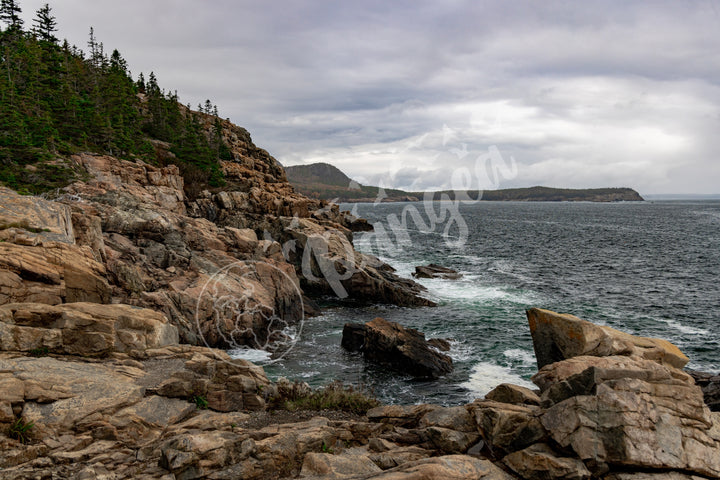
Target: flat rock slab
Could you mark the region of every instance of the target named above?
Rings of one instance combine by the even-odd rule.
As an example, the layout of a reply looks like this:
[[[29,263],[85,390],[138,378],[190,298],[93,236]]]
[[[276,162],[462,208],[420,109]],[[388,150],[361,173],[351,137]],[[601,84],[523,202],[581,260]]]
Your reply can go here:
[[[125,406],[137,403],[143,398],[145,389],[137,385],[133,379],[115,370],[111,364],[64,361],[49,357],[35,358],[29,357],[11,358],[3,355],[0,359],[0,371],[12,371],[17,379],[61,388],[72,396],[46,404],[32,402],[26,402],[22,414],[25,419],[40,424],[70,428],[79,421],[96,412],[113,412]]]
[[[185,419],[197,409],[196,405],[185,400],[158,396],[151,396],[145,398],[136,404],[121,410],[114,417],[118,419],[126,418],[130,420],[137,419],[151,425],[162,427],[177,423]]]

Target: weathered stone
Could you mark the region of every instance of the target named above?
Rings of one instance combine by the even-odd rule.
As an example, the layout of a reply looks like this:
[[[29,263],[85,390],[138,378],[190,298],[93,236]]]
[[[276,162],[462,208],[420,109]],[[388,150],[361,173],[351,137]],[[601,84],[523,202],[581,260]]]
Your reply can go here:
[[[348,323],[344,325],[341,342],[341,347],[349,351],[354,352],[362,351],[365,344],[365,324],[355,323]]]
[[[151,348],[178,343],[177,329],[168,323],[163,315],[154,311],[126,305],[101,305],[93,303],[76,303],[51,306],[43,304],[22,303],[0,306],[0,331],[5,332],[0,346],[4,350],[28,351],[45,347],[51,352],[93,356]]]
[[[478,428],[487,447],[496,455],[502,456],[524,448],[534,443],[541,441],[547,437],[547,432],[540,421],[541,410],[537,407],[514,405],[486,400],[473,402],[470,407],[474,413]]]
[[[331,227],[320,225],[311,219],[305,218],[283,218],[272,228],[276,238],[284,244],[291,244],[294,248],[289,254],[289,260],[298,265],[303,284],[309,291],[324,294],[332,294],[343,298],[347,297],[378,302],[409,306],[425,305],[430,306],[435,303],[419,295],[425,289],[411,280],[403,279],[354,249],[351,242],[351,232],[338,224]]]
[[[462,432],[476,432],[477,428],[474,417],[469,412],[467,408],[463,406],[456,407],[440,407],[429,411],[423,415],[418,424],[419,429],[432,426],[446,428]]]
[[[383,480],[412,480],[431,479],[454,480],[514,480],[514,478],[489,461],[464,455],[446,455],[407,463],[381,473],[365,478]]]
[[[208,408],[218,411],[227,412],[242,410],[243,406],[243,393],[241,392],[225,390],[210,390],[207,395],[207,400]],[[255,410],[260,409],[256,401],[250,409]]]
[[[588,382],[593,385],[604,380],[623,378],[634,378],[655,383],[666,383],[670,385],[680,385],[689,386],[693,385],[692,378],[683,371],[672,368],[668,369],[653,361],[635,357],[618,356],[608,357],[600,357],[580,356],[545,366],[536,374],[532,377],[532,381],[539,386],[543,394],[552,389],[558,390],[567,388],[570,396],[574,387],[566,384],[568,380],[574,377],[578,379],[575,383],[579,385],[579,375],[591,369],[587,375],[592,374]]]
[[[434,426],[431,426],[424,429],[424,434],[432,445],[439,450],[445,453],[450,454],[454,453],[456,454],[465,453],[471,446],[477,442],[480,436],[476,433],[465,432],[457,431],[452,429]]]
[[[300,478],[329,479],[337,479],[366,477],[382,471],[371,459],[364,455],[357,455],[345,454],[337,455],[326,453],[321,453],[311,452],[305,455],[300,476]]]
[[[694,475],[687,474],[679,472],[666,471],[664,472],[655,473],[649,472],[622,472],[612,473],[603,477],[603,480],[707,480],[706,477],[701,477]]]
[[[409,405],[405,406],[397,405],[392,405],[376,407],[368,410],[367,415],[368,419],[372,422],[378,422],[387,423],[398,426],[410,428],[418,427],[420,419],[428,413],[441,407],[435,405],[423,404],[419,405]]]
[[[605,326],[596,325],[568,314],[560,314],[547,310],[533,308],[526,311],[533,340],[534,349],[539,369],[551,363],[583,355],[600,357],[618,355],[634,355],[677,368],[682,368],[689,360],[677,347],[665,340],[634,336]]]
[[[0,269],[16,275],[1,283],[13,283],[17,279],[21,280],[12,290],[4,288],[0,285],[0,293],[6,298],[2,303],[25,302],[39,302],[44,299],[46,303],[60,303],[64,300],[69,302],[83,300],[104,303],[108,303],[110,299],[110,288],[106,279],[105,267],[95,259],[90,248],[59,242],[48,242],[35,246],[24,246],[2,241],[0,245]],[[39,294],[41,290],[47,291],[45,296]]]
[[[369,457],[374,463],[382,469],[386,470],[397,467],[404,464],[433,456],[433,451],[416,446],[409,446],[401,447],[396,445],[391,449],[386,450],[375,453],[371,453]]]
[[[36,196],[20,195],[8,188],[0,186],[0,231],[14,227],[36,235],[43,241],[55,241],[67,243],[74,243],[73,225],[70,210],[67,206],[52,202]]]
[[[583,462],[575,458],[561,457],[546,444],[539,443],[506,456],[503,461],[509,468],[526,480],[548,480],[552,479],[575,480],[588,480],[592,475]]]
[[[143,398],[144,388],[136,384],[129,378],[115,371],[110,365],[74,362],[66,362],[49,357],[37,358],[20,357],[14,359],[0,356],[0,370],[11,370],[18,379],[29,380],[45,385],[51,385],[55,388],[62,387],[71,397],[44,404],[29,402],[24,403],[22,415],[28,421],[60,428],[69,428],[82,419],[96,412],[118,409],[122,406],[138,402]]]
[[[712,476],[720,475],[720,444],[708,434],[712,426],[712,420],[704,404],[698,387],[652,383],[635,378],[621,378],[606,381],[596,386],[596,393],[592,395],[574,396],[551,407],[542,417],[542,422],[554,440],[564,447],[570,446],[581,459],[600,464],[618,465],[626,467],[677,469],[686,470]]]
[[[451,347],[450,340],[438,338],[432,338],[428,340],[428,344],[433,347],[440,351],[445,352],[450,351]]]
[[[534,405],[540,405],[541,400],[538,394],[531,390],[525,387],[504,383],[499,385],[485,395],[485,399],[503,403]]]
[[[196,405],[190,403],[186,401],[182,400],[157,396],[151,396],[145,398],[136,404],[121,410],[113,416],[113,422],[115,425],[126,424],[131,421],[139,421],[143,423],[158,427],[166,427],[180,422],[196,410]]]
[[[452,371],[452,359],[429,346],[423,334],[413,329],[405,328],[395,322],[389,322],[379,317],[364,325],[364,339],[362,343],[362,352],[366,359],[417,377],[435,379]],[[346,346],[355,347],[360,343],[360,329],[356,326],[346,326],[342,344]]]

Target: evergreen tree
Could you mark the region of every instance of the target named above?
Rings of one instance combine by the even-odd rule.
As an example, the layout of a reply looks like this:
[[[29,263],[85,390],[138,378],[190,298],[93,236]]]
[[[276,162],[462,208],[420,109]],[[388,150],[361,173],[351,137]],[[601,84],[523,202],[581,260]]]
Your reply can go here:
[[[0,0],[0,19],[10,27],[0,33],[0,183],[31,193],[39,193],[64,186],[74,179],[71,169],[57,165],[58,158],[83,150],[106,153],[124,158],[140,158],[155,163],[170,162],[179,166],[184,176],[188,194],[225,183],[219,161],[232,159],[232,154],[224,139],[216,107],[208,100],[198,108],[202,112],[215,115],[214,128],[210,129],[200,115],[180,105],[177,92],[167,94],[159,86],[155,74],[150,72],[148,80],[141,74],[135,83],[131,77],[127,63],[116,49],[108,58],[91,27],[88,55],[66,41],[58,46],[55,21],[47,4],[37,12],[32,36],[24,33],[18,15],[17,0]],[[147,139],[167,141],[174,156],[157,151]],[[144,91],[145,96],[137,96],[138,91]],[[33,163],[33,170],[24,167]]]
[[[55,18],[51,13],[51,7],[47,3],[36,12],[36,17],[34,20],[35,26],[33,29],[33,33],[41,40],[55,44],[58,42],[58,38],[54,34],[57,30],[57,23]]]
[[[22,11],[17,1],[15,0],[0,0],[0,21],[4,22],[8,27],[8,31],[20,31],[24,22],[20,17]]]
[[[136,83],[136,86],[139,92],[144,94],[145,92],[146,94],[146,88],[145,79],[143,73],[141,72]]]

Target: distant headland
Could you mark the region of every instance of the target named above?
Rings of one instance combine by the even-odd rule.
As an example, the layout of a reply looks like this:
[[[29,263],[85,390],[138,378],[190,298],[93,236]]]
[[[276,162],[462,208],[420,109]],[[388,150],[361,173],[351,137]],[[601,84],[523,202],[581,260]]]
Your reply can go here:
[[[361,185],[350,178],[335,166],[324,163],[315,163],[306,165],[286,166],[285,170],[289,181],[298,192],[312,198],[350,203],[380,201],[384,202],[417,201],[422,200],[429,193],[425,192],[411,192],[395,189],[382,189],[378,187]],[[555,188],[540,186],[526,188],[514,188],[510,189],[458,192],[450,190],[431,192],[434,200],[448,199],[453,200],[461,196],[474,200],[497,201],[546,201],[561,202],[576,201],[599,202],[644,201],[643,197],[636,191],[631,188],[604,188],[582,189]]]

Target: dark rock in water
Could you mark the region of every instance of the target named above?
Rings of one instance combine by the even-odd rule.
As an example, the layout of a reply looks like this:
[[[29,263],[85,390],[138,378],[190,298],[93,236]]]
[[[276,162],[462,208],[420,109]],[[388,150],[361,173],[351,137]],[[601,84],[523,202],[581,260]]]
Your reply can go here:
[[[434,379],[453,371],[452,359],[431,347],[424,334],[414,329],[405,328],[395,322],[390,322],[379,317],[364,325],[358,324],[345,324],[341,346],[351,351],[362,351],[366,359],[416,377]]]
[[[458,279],[463,276],[455,270],[435,264],[430,264],[425,266],[418,266],[414,269],[416,270],[412,275],[416,278],[433,278],[454,279]]]
[[[357,323],[349,323],[344,325],[342,338],[341,342],[341,346],[347,350],[353,352],[361,351],[365,343],[365,325]]]
[[[686,369],[685,371],[692,376],[696,384],[701,387],[704,397],[704,401],[711,411],[720,412],[720,375]]]
[[[451,346],[450,341],[446,339],[436,338],[432,338],[427,341],[428,344],[436,348],[441,351],[446,352],[450,350]]]

